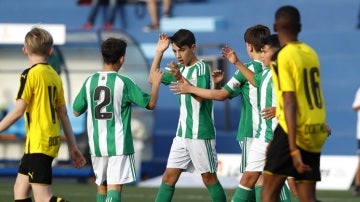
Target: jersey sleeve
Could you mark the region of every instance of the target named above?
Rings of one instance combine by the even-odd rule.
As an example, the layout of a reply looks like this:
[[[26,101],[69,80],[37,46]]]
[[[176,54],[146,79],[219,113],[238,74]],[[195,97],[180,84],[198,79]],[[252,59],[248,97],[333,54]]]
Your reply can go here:
[[[233,98],[236,97],[241,94],[242,90],[242,86],[244,85],[247,80],[246,79],[241,72],[237,70],[233,76],[226,84],[223,88],[224,89],[229,92],[230,96],[229,98]]]
[[[170,73],[166,71],[165,71],[162,78],[162,82],[164,85],[168,85],[172,82],[176,82],[176,80],[174,76]]]
[[[79,92],[75,98],[74,102],[73,103],[73,110],[78,113],[81,114],[82,114],[86,111],[88,106],[87,105],[86,87],[86,82],[89,80],[86,80],[86,81],[83,85]]]
[[[150,95],[146,93],[137,85],[130,79],[126,77],[123,77],[123,81],[126,83],[127,92],[127,96],[130,102],[135,104],[141,107],[146,108],[150,100]]]
[[[16,99],[20,99],[24,100],[27,104],[30,103],[31,98],[33,93],[31,92],[33,91],[32,88],[33,79],[31,78],[32,76],[30,73],[30,68],[25,70],[24,70],[20,77],[20,81],[18,93]]]

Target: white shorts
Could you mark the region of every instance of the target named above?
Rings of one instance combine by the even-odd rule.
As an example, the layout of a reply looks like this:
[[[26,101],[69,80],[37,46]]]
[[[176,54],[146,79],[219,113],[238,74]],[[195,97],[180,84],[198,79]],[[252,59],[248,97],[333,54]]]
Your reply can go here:
[[[240,171],[240,173],[242,173],[244,172],[246,167],[248,163],[248,154],[252,143],[255,138],[249,137],[245,137],[243,141],[239,141],[239,144],[242,152],[241,153]]]
[[[130,155],[113,156],[107,157],[98,157],[92,156],[91,158],[95,176],[96,178],[95,183],[100,186],[105,181],[107,181],[107,184],[114,185],[119,185],[134,182],[136,179],[136,174],[134,160],[134,155],[132,154]]]
[[[266,154],[266,150],[269,143],[268,143],[263,140],[256,138],[254,138],[251,144],[250,149],[247,154],[247,165],[245,169],[245,171],[255,171],[262,172],[265,164]]]
[[[176,136],[173,140],[169,155],[167,164],[167,168],[179,168],[191,173],[195,171],[200,174],[209,172],[213,173],[217,172],[217,155],[215,147],[215,139],[208,140],[196,139],[189,139]]]

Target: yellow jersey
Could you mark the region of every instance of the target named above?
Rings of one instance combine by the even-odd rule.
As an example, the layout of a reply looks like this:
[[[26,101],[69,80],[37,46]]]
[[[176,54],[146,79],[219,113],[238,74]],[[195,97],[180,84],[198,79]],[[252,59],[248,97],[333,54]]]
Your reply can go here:
[[[271,67],[273,74],[273,81],[276,92],[277,102],[276,115],[278,119],[279,123],[286,133],[288,133],[288,129],[286,123],[284,111],[284,104],[282,94],[284,92],[294,92],[295,94],[297,104],[296,115],[296,145],[309,152],[321,152],[322,147],[327,137],[326,130],[326,116],[325,105],[322,90],[320,74],[320,63],[316,52],[309,46],[302,42],[292,42],[287,44],[274,55]]]
[[[19,90],[16,99],[23,99],[27,104],[24,116],[25,116],[26,133],[25,150],[25,154],[34,153],[42,153],[54,157],[56,157],[58,153],[60,145],[60,136],[61,132],[59,119],[57,115],[56,108],[66,104],[65,101],[62,83],[60,76],[57,73],[49,64],[37,64],[27,69],[21,74]]]

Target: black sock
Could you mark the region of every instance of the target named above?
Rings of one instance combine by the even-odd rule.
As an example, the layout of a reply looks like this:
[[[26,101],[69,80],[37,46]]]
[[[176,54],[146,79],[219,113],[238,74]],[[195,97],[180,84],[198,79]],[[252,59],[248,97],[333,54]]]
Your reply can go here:
[[[32,202],[32,199],[31,198],[27,198],[25,199],[18,199],[14,201],[16,202]]]

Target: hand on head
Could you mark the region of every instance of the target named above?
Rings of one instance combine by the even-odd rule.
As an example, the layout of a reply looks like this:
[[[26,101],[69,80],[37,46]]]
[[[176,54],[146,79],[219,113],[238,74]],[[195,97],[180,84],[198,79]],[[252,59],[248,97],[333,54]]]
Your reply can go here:
[[[161,33],[159,36],[158,44],[157,45],[157,49],[155,50],[162,52],[163,52],[169,47],[170,43],[170,37],[165,33]]]

